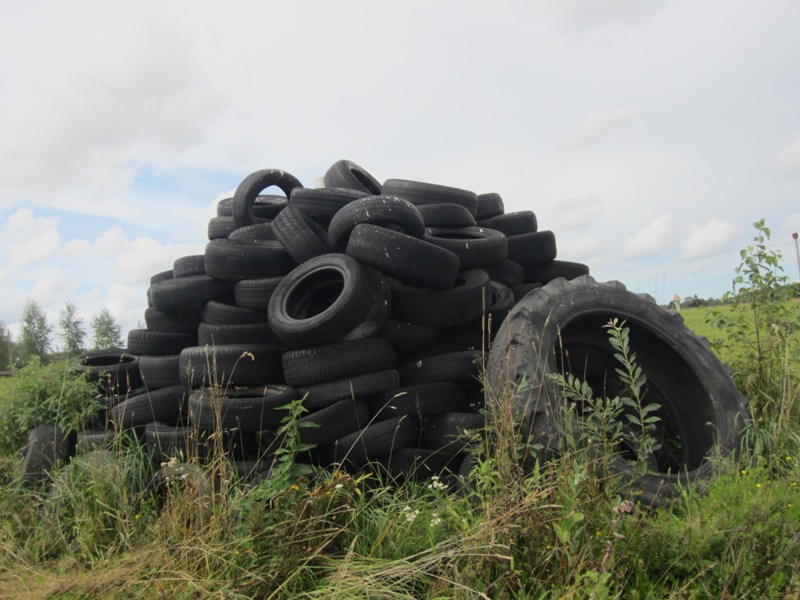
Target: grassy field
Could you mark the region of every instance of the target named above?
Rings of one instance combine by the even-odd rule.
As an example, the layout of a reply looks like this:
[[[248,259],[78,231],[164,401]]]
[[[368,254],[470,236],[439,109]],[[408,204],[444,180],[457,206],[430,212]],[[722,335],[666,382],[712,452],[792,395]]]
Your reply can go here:
[[[258,487],[245,487],[223,457],[209,466],[211,478],[176,480],[162,498],[141,493],[156,466],[138,444],[122,445],[115,453],[72,460],[45,490],[19,487],[17,458],[7,453],[0,463],[0,598],[405,598],[800,598],[800,446],[796,359],[780,377],[786,381],[762,408],[763,418],[738,459],[714,462],[716,479],[701,490],[688,487],[672,505],[654,510],[626,500],[614,480],[599,475],[596,453],[576,447],[562,457],[523,473],[516,460],[517,440],[504,436],[478,464],[471,493],[454,492],[445,479],[395,481],[371,466],[357,473],[326,472],[313,477],[294,477],[287,465],[277,466],[272,478]],[[711,339],[720,336],[706,321],[706,309],[685,309],[682,314],[688,327]],[[7,398],[8,380],[0,380],[0,398]]]

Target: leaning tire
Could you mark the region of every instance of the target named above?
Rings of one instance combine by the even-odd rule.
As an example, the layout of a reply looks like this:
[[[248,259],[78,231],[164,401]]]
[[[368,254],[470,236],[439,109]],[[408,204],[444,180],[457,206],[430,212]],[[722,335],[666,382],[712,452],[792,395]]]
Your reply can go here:
[[[617,363],[603,327],[610,319],[624,320],[629,331],[631,348],[647,380],[647,402],[659,404],[658,438],[671,445],[670,451],[661,452],[657,471],[638,478],[621,462],[617,471],[632,494],[648,505],[661,503],[691,482],[706,480],[710,475],[710,458],[715,454],[735,454],[739,449],[747,416],[746,401],[736,388],[727,369],[711,351],[708,341],[694,334],[678,315],[668,313],[647,296],[636,295],[617,282],[599,283],[587,275],[571,281],[558,279],[527,295],[513,309],[499,330],[489,357],[487,377],[488,402],[512,402],[512,410],[520,422],[523,435],[532,437],[533,442],[553,448],[566,432],[563,417],[566,402],[551,374],[570,371],[571,364],[575,375],[596,388],[595,395],[600,394],[617,379],[615,370]]]
[[[336,342],[345,339],[355,339],[369,337],[378,332],[388,318],[391,306],[388,286],[377,273],[371,271],[349,256],[331,253],[316,257],[305,262],[287,275],[276,288],[269,301],[268,312],[269,322],[275,334],[289,346],[295,348],[303,348]]]

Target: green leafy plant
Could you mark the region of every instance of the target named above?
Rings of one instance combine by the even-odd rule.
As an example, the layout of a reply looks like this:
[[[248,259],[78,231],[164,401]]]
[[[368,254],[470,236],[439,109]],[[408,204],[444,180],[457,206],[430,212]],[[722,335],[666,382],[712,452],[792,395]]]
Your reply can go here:
[[[73,370],[68,363],[55,363],[43,365],[36,356],[26,366],[16,370],[14,375],[0,391],[0,453],[8,455],[16,453],[21,447],[29,430],[39,424],[56,424],[65,431],[76,431],[84,428],[97,418],[102,408],[97,396],[97,389],[84,375]]]
[[[734,379],[741,390],[749,396],[755,422],[760,422],[764,411],[769,409],[775,399],[783,396],[787,383],[785,379],[787,364],[798,356],[798,341],[795,335],[800,329],[797,306],[791,302],[793,289],[781,266],[782,254],[766,247],[772,233],[762,219],[753,224],[757,232],[752,244],[741,250],[741,262],[735,270],[733,291],[725,294],[723,300],[730,304],[730,310],[715,309],[707,312],[707,319],[721,334],[713,342],[716,349],[731,365]]]
[[[618,366],[614,369],[622,393],[612,396],[597,394],[586,381],[571,373],[553,373],[549,375],[559,385],[567,401],[567,423],[566,434],[568,446],[572,448],[586,447],[599,449],[600,460],[606,464],[618,454],[633,462],[636,474],[644,475],[648,467],[647,458],[661,447],[655,436],[657,424],[662,420],[658,417],[659,404],[646,402],[646,378],[641,368],[636,362],[636,354],[630,349],[629,330],[623,321],[613,318],[604,327],[608,333],[608,339]]]

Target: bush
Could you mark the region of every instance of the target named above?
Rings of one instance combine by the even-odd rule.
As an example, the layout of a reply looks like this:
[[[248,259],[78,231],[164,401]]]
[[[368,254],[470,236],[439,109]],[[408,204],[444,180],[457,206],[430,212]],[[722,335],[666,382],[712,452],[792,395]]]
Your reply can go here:
[[[95,386],[65,363],[42,365],[39,359],[34,357],[29,364],[15,371],[14,375],[0,391],[0,454],[8,456],[14,454],[20,450],[30,429],[39,424],[56,424],[65,431],[74,431],[82,429],[99,415],[102,406],[98,400]]]

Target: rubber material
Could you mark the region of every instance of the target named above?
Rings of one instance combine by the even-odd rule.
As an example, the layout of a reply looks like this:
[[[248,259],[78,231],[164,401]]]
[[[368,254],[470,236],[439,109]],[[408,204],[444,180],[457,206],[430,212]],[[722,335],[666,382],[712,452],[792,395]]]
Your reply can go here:
[[[564,431],[564,401],[556,383],[550,375],[565,370],[583,378],[595,388],[595,395],[602,395],[607,386],[614,386],[616,362],[603,325],[611,319],[623,320],[629,331],[631,349],[647,380],[646,402],[659,404],[658,437],[671,447],[662,453],[658,471],[639,478],[633,476],[626,461],[620,463],[619,472],[626,480],[631,493],[645,504],[657,504],[672,496],[691,482],[706,479],[711,475],[710,458],[717,453],[724,455],[734,454],[740,449],[743,428],[748,420],[746,402],[736,388],[727,369],[712,352],[708,343],[685,326],[679,315],[670,313],[656,304],[652,298],[631,293],[619,282],[599,283],[588,275],[570,281],[558,279],[530,293],[514,307],[498,332],[490,354],[487,374],[488,402],[509,402],[524,435],[549,448],[557,448]]]

